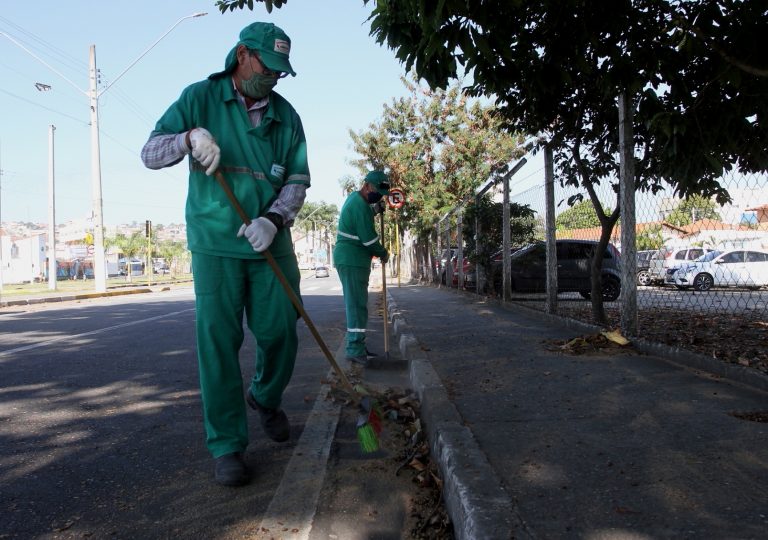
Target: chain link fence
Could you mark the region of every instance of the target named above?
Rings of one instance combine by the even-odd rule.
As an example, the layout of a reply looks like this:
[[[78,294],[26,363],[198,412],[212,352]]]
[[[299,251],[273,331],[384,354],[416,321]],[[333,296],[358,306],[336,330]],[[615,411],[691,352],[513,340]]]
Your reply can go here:
[[[724,206],[703,197],[678,198],[669,187],[654,193],[637,192],[635,199],[637,270],[635,281],[639,335],[670,343],[701,341],[703,347],[714,347],[713,355],[717,355],[719,346],[704,338],[709,330],[723,339],[733,332],[752,332],[765,349],[768,340],[768,175],[731,172],[720,180],[733,200]],[[477,261],[465,242],[466,230],[473,236],[475,224],[466,218],[467,205],[453,209],[437,223],[430,242],[404,241],[406,268],[415,277],[442,286],[471,291],[486,297],[504,298],[499,277],[502,257],[500,245],[494,260]],[[586,321],[591,319],[588,284],[591,252],[567,247],[597,243],[601,231],[594,208],[585,190],[559,184],[555,177],[555,214],[558,287],[568,290],[557,295],[556,313]],[[518,245],[511,245],[511,291],[507,300],[547,311],[546,266]],[[527,206],[535,212],[534,240],[545,241],[545,172],[542,158],[529,154],[511,179],[509,202]],[[606,180],[595,186],[597,196],[605,209],[611,212],[619,203],[615,189],[617,181]],[[622,296],[610,301],[604,294],[604,304],[610,326],[619,326]],[[620,220],[611,233],[609,249],[616,248],[617,264],[621,266],[621,224]],[[489,190],[495,201],[503,200],[500,181]],[[582,280],[580,285],[563,286],[563,279]],[[568,276],[568,265],[579,276]],[[612,264],[605,255],[602,268]]]

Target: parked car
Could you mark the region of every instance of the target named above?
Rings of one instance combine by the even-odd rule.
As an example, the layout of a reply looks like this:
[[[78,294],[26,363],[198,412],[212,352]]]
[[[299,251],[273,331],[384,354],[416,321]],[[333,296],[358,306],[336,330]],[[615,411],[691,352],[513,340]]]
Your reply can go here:
[[[698,291],[707,291],[714,287],[745,287],[751,289],[757,289],[764,286],[768,286],[768,251],[748,249],[733,249],[723,251],[717,250],[709,252],[693,262],[679,267],[674,274],[674,285],[680,289],[687,289],[691,287]]]
[[[649,272],[652,282],[661,284],[668,283],[672,283],[667,276],[667,270],[671,269],[675,270],[687,262],[690,262],[713,250],[708,248],[688,246],[684,247],[672,247],[662,246],[651,259],[649,263]]]
[[[446,270],[448,262],[453,259],[458,248],[454,247],[449,249],[444,249],[440,255],[440,257],[435,260],[435,270],[437,274],[440,278],[440,283],[444,285],[446,284]]]
[[[328,277],[330,276],[330,272],[328,267],[324,265],[320,265],[315,267],[315,277],[317,278]]]
[[[591,298],[591,260],[598,243],[593,241],[571,240],[556,240],[558,284],[558,292],[578,292],[586,299]],[[546,290],[546,247],[544,242],[536,242],[514,252],[511,256],[511,287],[513,291],[542,292]],[[607,301],[615,301],[620,295],[620,254],[616,247],[609,243],[604,253],[602,265],[602,287],[603,299]],[[496,291],[501,290],[501,283],[497,282]]]
[[[463,273],[464,281],[463,288],[475,288],[475,265],[470,262],[468,258],[464,255],[463,262]],[[458,287],[458,258],[457,251],[451,259],[452,273],[452,287]]]
[[[650,270],[650,262],[651,260],[658,250],[641,250],[636,252],[637,278],[637,284],[643,286],[651,285],[652,281]]]

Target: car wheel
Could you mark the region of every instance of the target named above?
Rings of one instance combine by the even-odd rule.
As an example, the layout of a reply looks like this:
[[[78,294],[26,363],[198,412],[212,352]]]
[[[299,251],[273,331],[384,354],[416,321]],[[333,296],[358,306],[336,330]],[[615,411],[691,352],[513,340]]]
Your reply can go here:
[[[695,290],[703,292],[708,291],[712,288],[713,284],[713,279],[710,275],[705,273],[701,273],[696,275],[693,281],[693,286]]]
[[[604,301],[614,301],[619,298],[620,292],[620,283],[618,279],[612,278],[603,277],[602,282],[602,295]]]
[[[637,281],[638,285],[645,286],[649,286],[652,281],[651,277],[648,271],[643,270],[643,271],[638,272],[637,277]]]

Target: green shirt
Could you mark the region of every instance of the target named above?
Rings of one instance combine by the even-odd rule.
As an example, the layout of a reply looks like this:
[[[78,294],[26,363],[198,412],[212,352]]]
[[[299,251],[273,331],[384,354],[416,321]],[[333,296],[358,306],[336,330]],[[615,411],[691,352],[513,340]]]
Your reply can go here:
[[[384,257],[387,253],[386,249],[381,245],[374,223],[374,213],[370,206],[357,191],[348,197],[343,206],[340,215],[336,243],[333,254],[335,264],[369,268],[373,256]]]
[[[305,135],[300,118],[288,101],[274,91],[270,93],[268,107],[259,126],[253,128],[245,108],[238,100],[230,75],[208,79],[188,86],[157,122],[152,135],[179,133],[198,127],[206,128],[213,136],[221,150],[220,169],[247,214],[252,218],[265,215],[285,184],[310,184]],[[219,256],[242,258],[263,258],[261,254],[254,252],[249,241],[235,236],[242,222],[229,201],[224,191],[214,178],[205,175],[203,167],[189,155],[190,171],[186,207],[187,237],[190,251]],[[276,258],[294,253],[289,228],[284,228],[278,232],[269,250]]]

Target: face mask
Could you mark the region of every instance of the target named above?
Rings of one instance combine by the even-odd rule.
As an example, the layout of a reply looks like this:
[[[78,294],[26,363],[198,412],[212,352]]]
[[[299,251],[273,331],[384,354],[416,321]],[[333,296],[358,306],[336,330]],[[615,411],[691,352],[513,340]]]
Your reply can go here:
[[[367,194],[367,202],[370,204],[374,204],[381,200],[383,196],[381,193],[377,192],[371,192]]]
[[[268,95],[277,83],[277,77],[269,76],[257,73],[253,73],[253,76],[247,80],[241,79],[241,92],[246,96],[253,99],[261,99]]]

